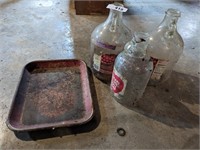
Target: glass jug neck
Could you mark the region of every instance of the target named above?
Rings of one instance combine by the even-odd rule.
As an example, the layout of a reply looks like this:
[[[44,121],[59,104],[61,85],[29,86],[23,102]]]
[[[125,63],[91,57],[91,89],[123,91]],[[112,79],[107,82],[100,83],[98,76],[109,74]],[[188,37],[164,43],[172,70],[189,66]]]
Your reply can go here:
[[[137,44],[134,38],[132,40],[128,42],[125,46],[125,49],[126,53],[132,57],[140,58],[144,58],[146,53],[146,50],[145,52],[146,49],[144,49],[140,46],[139,46],[138,42]]]
[[[176,29],[176,25],[178,20],[178,17],[174,17],[166,15],[163,20],[159,26],[159,28],[166,27],[170,28],[169,29],[173,27],[175,29]]]
[[[129,55],[133,55],[135,57],[140,58],[144,58],[146,55],[146,50],[149,43],[149,39],[150,35],[148,33],[142,32],[135,32],[133,37],[132,40],[125,45],[125,49],[128,53]]]
[[[165,28],[166,30],[166,36],[170,37],[169,38],[173,36],[175,31],[176,33],[177,31],[177,22],[180,16],[180,12],[178,10],[172,9],[168,9],[166,12],[166,14],[163,20],[159,26],[159,29],[162,28],[160,29]]]
[[[122,22],[122,15],[123,17],[122,12],[116,10],[112,10],[112,8],[109,13],[109,15],[106,21],[106,22],[110,22],[114,21],[118,22]]]
[[[110,10],[109,16],[108,17],[105,23],[109,25],[110,25],[110,29],[111,31],[115,31],[118,25],[119,26],[121,23],[122,25],[122,16],[123,18],[122,12],[121,12],[114,10]]]

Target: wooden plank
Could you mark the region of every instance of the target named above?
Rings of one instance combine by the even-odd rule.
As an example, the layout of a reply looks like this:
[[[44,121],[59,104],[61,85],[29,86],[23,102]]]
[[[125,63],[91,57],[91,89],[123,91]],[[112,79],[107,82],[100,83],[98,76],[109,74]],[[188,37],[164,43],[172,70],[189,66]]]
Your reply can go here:
[[[109,9],[106,8],[107,5],[114,2],[113,0],[112,1],[110,0],[104,0],[106,1],[102,0],[103,1],[95,0],[90,0],[84,1],[76,0],[74,1],[75,3],[75,7],[77,16],[78,15],[105,15],[109,13]],[[117,0],[117,2],[123,3],[123,0]]]

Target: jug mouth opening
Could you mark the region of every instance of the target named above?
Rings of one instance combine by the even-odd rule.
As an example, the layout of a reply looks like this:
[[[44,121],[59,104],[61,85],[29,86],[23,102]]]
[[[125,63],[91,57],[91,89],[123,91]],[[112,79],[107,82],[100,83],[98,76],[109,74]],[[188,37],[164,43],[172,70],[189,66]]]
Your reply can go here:
[[[148,33],[144,32],[134,32],[133,36],[136,43],[148,42],[149,40],[150,35]]]
[[[177,9],[169,8],[165,13],[168,15],[175,17],[180,17],[181,16],[181,12],[178,10]]]
[[[123,4],[118,2],[117,2],[112,3],[116,6],[119,6],[124,7],[124,5]]]
[[[110,12],[117,13],[117,14],[121,14],[121,16],[123,12],[121,11],[116,10],[108,7],[109,5],[105,8],[109,8],[110,10]],[[125,7],[124,6],[123,4],[118,2],[115,2],[111,4],[115,6],[113,7],[119,7],[117,6],[121,7]]]

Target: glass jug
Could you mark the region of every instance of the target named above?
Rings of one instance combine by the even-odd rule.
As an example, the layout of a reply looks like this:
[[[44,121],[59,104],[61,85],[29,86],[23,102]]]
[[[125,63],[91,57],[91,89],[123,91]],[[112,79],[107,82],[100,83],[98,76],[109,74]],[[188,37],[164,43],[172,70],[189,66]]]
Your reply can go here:
[[[114,9],[110,8],[110,12],[108,17],[105,22],[102,23],[96,27],[92,33],[91,38],[91,68],[94,75],[101,80],[106,83],[110,83],[111,78],[115,59],[118,54],[123,50],[124,46],[127,42],[131,40],[132,36],[131,31],[123,22],[123,14],[122,16],[123,11],[121,10],[125,9],[122,4],[118,3],[115,3],[111,5],[115,8]]]
[[[144,92],[151,75],[153,68],[153,62],[149,59],[151,58],[146,55],[146,47],[147,49],[149,35],[146,33],[138,32],[140,33],[136,33],[133,39],[125,45],[124,50],[117,57],[115,63],[110,87],[113,95],[116,100],[120,103],[126,107],[130,108],[135,105],[137,101],[141,98]]]
[[[172,71],[175,65],[179,59],[183,51],[184,42],[177,30],[177,21],[181,14],[179,10],[173,9],[168,9],[165,16],[163,20],[156,30],[152,32],[152,33],[149,40],[149,44],[147,50],[148,55],[149,55],[154,63],[154,67],[149,84],[151,85],[155,85],[161,83],[169,78]]]

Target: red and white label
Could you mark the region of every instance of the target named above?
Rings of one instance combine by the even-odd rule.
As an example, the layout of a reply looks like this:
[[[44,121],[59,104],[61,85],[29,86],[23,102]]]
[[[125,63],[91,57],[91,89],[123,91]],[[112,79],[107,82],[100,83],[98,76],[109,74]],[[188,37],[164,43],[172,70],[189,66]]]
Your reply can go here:
[[[160,80],[160,79],[162,75],[166,69],[167,66],[169,62],[169,60],[164,60],[153,58],[151,56],[151,60],[152,58],[154,68],[152,73],[151,78],[153,80]]]
[[[115,96],[118,97],[121,95],[122,97],[124,94],[127,83],[127,80],[122,77],[116,70],[114,67],[111,83],[111,90],[113,91]]]
[[[109,54],[99,55],[101,56],[94,54],[93,61],[94,62],[93,65],[94,69],[100,72],[105,74],[109,74],[111,75],[113,70],[115,59],[117,55],[113,54]]]
[[[93,59],[93,68],[97,71],[103,73],[103,74],[112,75],[115,59],[117,55],[115,54],[109,54],[109,51],[114,51],[119,49],[117,48],[121,48],[121,46],[110,45],[110,44],[97,41],[94,45],[94,51],[100,52],[103,51],[108,51],[108,54],[94,54]]]

